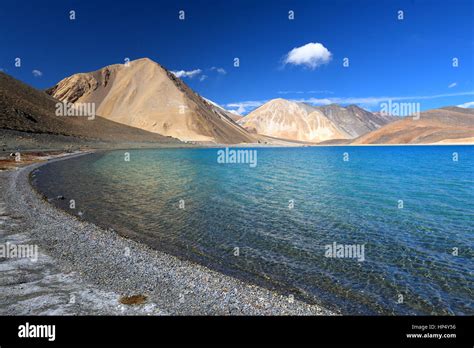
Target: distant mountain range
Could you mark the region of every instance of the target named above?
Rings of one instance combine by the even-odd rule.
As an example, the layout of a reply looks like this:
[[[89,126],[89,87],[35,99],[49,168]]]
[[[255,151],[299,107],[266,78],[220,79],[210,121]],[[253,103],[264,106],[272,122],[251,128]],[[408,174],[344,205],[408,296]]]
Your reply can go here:
[[[184,141],[226,144],[249,143],[262,143],[282,145],[320,144],[387,144],[474,143],[474,110],[452,107],[430,110],[420,113],[419,117],[394,117],[370,112],[355,105],[343,106],[334,104],[317,107],[302,103],[281,99],[271,100],[243,117],[224,109],[213,101],[203,98],[189,88],[185,83],[159,64],[146,58],[133,61],[126,65],[120,64],[111,65],[90,73],[79,73],[66,78],[44,92],[25,85],[0,71],[0,130],[22,134],[46,134],[104,141],[122,142],[133,141],[179,143],[178,139]],[[85,103],[94,104],[97,116],[94,120],[75,116],[59,117],[55,113],[59,102],[80,104]]]
[[[273,99],[250,113],[237,122],[250,132],[281,138],[318,143],[325,141],[339,139],[352,139],[377,129],[397,119],[389,116],[382,116],[374,114],[354,105],[343,107],[335,104],[319,107],[314,107],[310,105],[281,99]]]

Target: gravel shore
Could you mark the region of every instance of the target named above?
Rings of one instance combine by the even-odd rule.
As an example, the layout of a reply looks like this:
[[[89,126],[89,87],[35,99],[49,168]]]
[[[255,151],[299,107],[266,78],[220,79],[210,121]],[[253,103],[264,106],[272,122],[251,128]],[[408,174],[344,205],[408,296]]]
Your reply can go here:
[[[311,305],[211,270],[203,266],[154,250],[143,244],[122,237],[112,231],[102,229],[93,224],[79,220],[45,202],[30,186],[28,178],[30,172],[45,163],[39,163],[11,171],[0,172],[0,244],[37,244],[39,248],[39,258],[37,262],[18,258],[0,258],[0,314],[9,315],[32,314],[100,315],[104,314],[139,315],[333,315],[333,313],[316,305]],[[145,303],[135,305],[121,304],[119,300],[122,296],[145,295]]]

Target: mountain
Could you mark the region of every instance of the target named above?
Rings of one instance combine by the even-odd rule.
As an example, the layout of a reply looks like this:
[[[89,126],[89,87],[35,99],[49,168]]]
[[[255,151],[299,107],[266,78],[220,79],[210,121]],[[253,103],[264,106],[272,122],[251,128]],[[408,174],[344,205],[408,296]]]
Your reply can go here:
[[[355,105],[344,107],[334,104],[316,107],[303,103],[289,101],[284,99],[274,99],[253,111],[237,122],[249,131],[260,134],[293,140],[301,141],[330,143],[349,142],[348,140],[353,139],[377,129],[397,119],[391,116],[385,116],[372,113]]]
[[[298,141],[319,142],[330,139],[337,139],[347,137],[320,111],[315,109],[308,105],[294,102],[279,98],[269,101],[238,121],[238,123],[251,132],[267,136]]]
[[[80,103],[95,103],[97,114],[113,121],[142,129],[148,131],[189,141],[228,143],[254,142],[255,139],[242,128],[234,123],[226,113],[206,101],[193,91],[182,81],[160,65],[146,58],[142,58],[125,64],[117,64],[108,66],[93,72],[76,74],[62,80],[46,92],[63,102]]]
[[[208,99],[203,97],[203,99],[207,102],[213,107],[217,108],[220,111],[224,113],[225,113],[225,115],[231,119],[235,122],[236,122],[242,118],[243,116],[240,115],[224,108],[218,104]]]
[[[474,109],[470,109],[455,107],[448,107],[444,108],[436,109],[421,112],[418,119],[408,116],[375,130],[356,139],[352,144],[413,144],[456,143],[474,143]]]
[[[329,104],[331,105],[316,107],[319,110],[341,130],[349,139],[358,137],[364,134],[368,133],[396,120],[396,118],[392,116],[386,116],[376,113],[372,113],[355,105],[350,105],[346,107],[343,107],[336,104]]]
[[[239,123],[237,122],[243,118],[243,116],[232,112],[231,111],[229,116],[234,122]]]
[[[344,107],[334,104],[316,107],[303,103],[289,101],[284,99],[273,99],[237,122],[251,132],[299,141],[322,142],[355,138],[379,128],[393,121],[394,117],[377,115],[354,105]]]
[[[117,142],[163,143],[180,144],[177,139],[163,136],[113,122],[97,116],[93,120],[86,117],[72,116],[56,116],[56,106],[59,101],[42,91],[37,90],[0,71],[0,131],[1,139],[3,146],[7,142],[15,142],[15,138],[22,142],[27,141],[34,146],[35,142],[39,138],[43,139],[42,143],[46,145],[54,141],[60,146],[65,143],[73,144],[86,141]]]

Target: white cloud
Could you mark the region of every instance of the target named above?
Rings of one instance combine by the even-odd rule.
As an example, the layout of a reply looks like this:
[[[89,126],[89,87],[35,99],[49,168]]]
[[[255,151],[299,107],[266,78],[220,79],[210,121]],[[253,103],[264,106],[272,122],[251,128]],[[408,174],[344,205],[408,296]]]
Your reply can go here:
[[[457,105],[459,107],[463,108],[467,108],[474,107],[474,101],[470,101],[472,102],[467,102],[463,104]]]
[[[326,64],[331,60],[332,55],[330,51],[320,43],[309,43],[300,47],[293,48],[286,56],[284,63],[287,64],[299,65],[303,65],[311,69],[314,69],[321,65]]]
[[[186,78],[184,77],[192,78],[200,74],[201,74],[202,70],[200,69],[194,69],[196,70],[187,71],[183,70],[175,71],[171,71],[176,77],[181,78]]]
[[[226,110],[234,114],[241,116],[243,116],[243,115],[245,112],[246,111],[244,107],[240,107],[237,109],[230,109]]]
[[[448,88],[452,88],[456,86],[457,86],[457,82],[455,82],[451,83],[449,86],[448,84]]]
[[[203,70],[199,69],[195,69],[189,71],[183,70],[170,71],[177,77],[180,78],[189,78],[191,79],[195,77],[199,76],[199,81],[203,81],[210,77],[209,76],[204,74],[203,75]],[[227,74],[226,70],[222,68],[214,66],[206,70],[216,71],[219,74],[223,75]]]
[[[32,73],[34,77],[40,77],[44,74],[40,71],[35,69],[36,70],[32,70]]]
[[[335,103],[342,104],[346,103],[342,101],[346,98],[302,98],[304,99],[291,100],[297,102],[301,102],[316,105],[327,105]]]
[[[241,115],[254,109],[266,103],[269,100],[263,100],[259,101],[247,101],[231,103],[225,105],[228,110],[237,114]]]
[[[227,74],[226,70],[224,68],[218,67],[216,67],[214,66],[210,68],[210,70],[215,71],[220,74],[224,75]]]

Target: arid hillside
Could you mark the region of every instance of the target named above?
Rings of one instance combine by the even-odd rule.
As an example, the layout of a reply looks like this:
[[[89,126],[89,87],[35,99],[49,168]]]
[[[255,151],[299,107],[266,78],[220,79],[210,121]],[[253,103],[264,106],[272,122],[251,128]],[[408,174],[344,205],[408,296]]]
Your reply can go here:
[[[290,140],[311,142],[315,143],[331,139],[343,139],[347,136],[342,132],[321,112],[307,105],[290,101],[283,99],[274,99],[263,105],[238,121],[238,123],[250,132],[267,136]]]
[[[229,144],[254,142],[255,138],[232,120],[228,115],[219,108],[206,101],[192,90],[181,80],[157,63],[147,58],[143,58],[124,64],[117,64],[108,66],[93,72],[76,74],[64,79],[47,91],[50,95],[64,102],[77,103],[94,103],[98,114],[110,120],[148,131],[189,141],[210,142]]]
[[[419,118],[408,116],[362,136],[356,139],[352,144],[419,144],[474,143],[474,109],[468,109],[456,107],[447,107],[443,108],[430,110],[420,113]]]
[[[41,143],[57,142],[59,147],[61,143],[85,143],[95,141],[115,143],[126,142],[147,142],[165,144],[180,144],[179,140],[148,132],[111,121],[98,116],[93,119],[82,116],[56,116],[56,106],[59,101],[42,91],[37,90],[23,83],[4,73],[0,72],[0,130],[2,134],[2,142],[5,143],[7,138],[13,137],[34,142],[34,138],[41,139]]]
[[[383,126],[396,119],[391,117],[384,117],[374,114],[355,105],[344,107],[334,104],[320,107],[316,107],[303,103],[278,98],[266,103],[238,121],[244,128],[251,132],[268,136],[281,138],[296,141],[303,141],[316,143],[325,142],[342,142],[348,139],[353,139]]]

